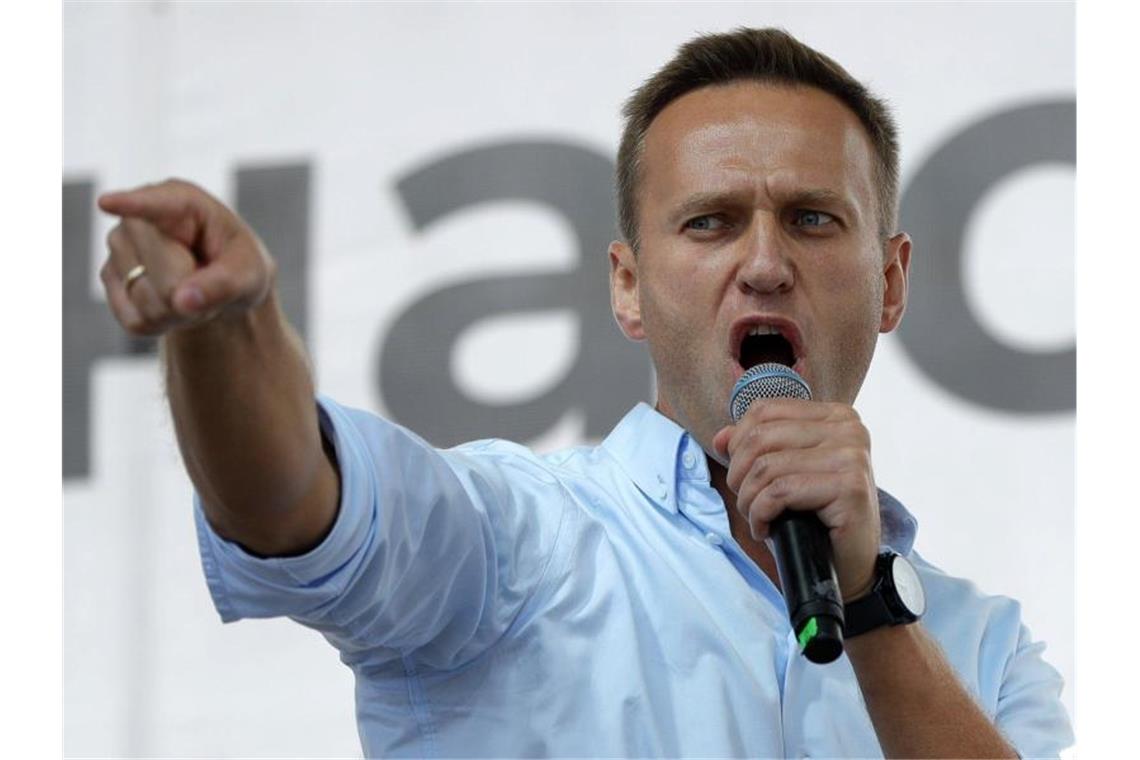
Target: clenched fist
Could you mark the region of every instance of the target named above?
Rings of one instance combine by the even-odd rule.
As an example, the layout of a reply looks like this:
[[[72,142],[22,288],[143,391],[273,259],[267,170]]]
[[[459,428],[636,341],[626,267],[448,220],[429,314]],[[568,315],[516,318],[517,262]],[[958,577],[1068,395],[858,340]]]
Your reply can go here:
[[[112,311],[122,326],[133,335],[158,335],[177,328],[250,309],[265,301],[275,281],[275,264],[254,232],[233,212],[208,193],[189,182],[173,179],[161,183],[103,195],[97,200],[101,210],[122,218],[106,238],[110,252],[100,274]]]

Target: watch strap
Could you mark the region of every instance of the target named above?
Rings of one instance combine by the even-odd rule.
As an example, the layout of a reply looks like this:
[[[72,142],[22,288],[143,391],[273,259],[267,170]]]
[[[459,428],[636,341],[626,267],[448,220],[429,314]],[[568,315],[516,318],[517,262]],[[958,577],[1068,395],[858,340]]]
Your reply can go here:
[[[891,551],[885,551],[877,557],[875,567],[875,579],[870,593],[844,605],[844,638],[851,638],[881,627],[910,623],[918,619],[917,615],[909,611],[899,598],[893,575],[893,562],[899,555]]]
[[[845,605],[844,612],[844,638],[850,638],[892,623],[894,617],[880,591],[881,581],[876,581],[875,585],[870,593]]]

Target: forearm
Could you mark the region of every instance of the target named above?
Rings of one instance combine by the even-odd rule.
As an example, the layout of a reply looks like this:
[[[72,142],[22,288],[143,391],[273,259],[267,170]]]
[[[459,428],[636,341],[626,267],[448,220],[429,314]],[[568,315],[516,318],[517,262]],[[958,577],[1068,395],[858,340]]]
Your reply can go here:
[[[169,399],[182,456],[211,523],[218,532],[260,554],[275,555],[302,552],[321,539],[335,518],[337,487],[336,470],[323,450],[314,403],[314,387],[304,350],[271,294],[262,304],[250,310],[168,333],[162,341]]]
[[[885,756],[916,758],[948,757],[959,758],[1017,758],[1016,754],[963,686],[933,639],[917,624],[881,628],[846,641],[846,651],[855,671],[874,727]]]

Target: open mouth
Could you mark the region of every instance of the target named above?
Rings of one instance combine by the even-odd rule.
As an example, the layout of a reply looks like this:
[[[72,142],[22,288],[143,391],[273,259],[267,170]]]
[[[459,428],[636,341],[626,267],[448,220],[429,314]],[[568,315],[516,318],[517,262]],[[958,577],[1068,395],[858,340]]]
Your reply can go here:
[[[777,332],[751,332],[744,337],[740,347],[739,362],[743,369],[747,370],[761,363],[777,363],[790,367],[795,364],[796,357],[791,343],[782,335]],[[755,330],[762,331],[772,328],[759,327]]]

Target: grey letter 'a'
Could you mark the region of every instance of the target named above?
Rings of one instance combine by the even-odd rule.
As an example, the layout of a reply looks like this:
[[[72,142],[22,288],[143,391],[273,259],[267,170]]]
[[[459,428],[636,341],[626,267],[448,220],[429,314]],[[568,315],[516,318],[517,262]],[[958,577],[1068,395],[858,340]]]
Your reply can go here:
[[[911,232],[916,242],[916,257],[911,269],[911,295],[899,335],[908,354],[924,372],[947,390],[967,400],[989,408],[1018,413],[1053,413],[1075,409],[1075,346],[1058,351],[1039,352],[1020,350],[997,341],[974,317],[965,298],[963,279],[963,237],[973,210],[989,189],[1004,177],[1027,166],[1050,163],[1075,164],[1075,102],[1069,100],[1034,104],[1007,110],[972,125],[949,140],[918,171],[904,195],[900,211],[902,228]],[[1002,251],[987,251],[984,255],[1001,255]]]
[[[614,169],[609,158],[589,150],[555,142],[519,141],[478,148],[451,155],[411,172],[398,181],[397,190],[418,232],[453,212],[479,204],[515,200],[538,201],[564,216],[574,231],[581,257],[575,269],[564,271],[491,277],[443,287],[414,303],[395,322],[380,351],[378,373],[380,391],[391,416],[437,445],[447,446],[475,438],[500,437],[526,442],[548,430],[568,411],[577,407],[585,413],[587,438],[601,438],[623,413],[649,393],[652,376],[647,354],[631,347],[616,327],[610,310],[607,250],[614,218],[610,189]],[[570,372],[546,395],[512,404],[488,404],[469,398],[458,389],[449,369],[451,351],[463,331],[487,316],[553,310],[575,311],[580,322],[578,356]],[[543,361],[538,357],[520,357],[520,361]]]

